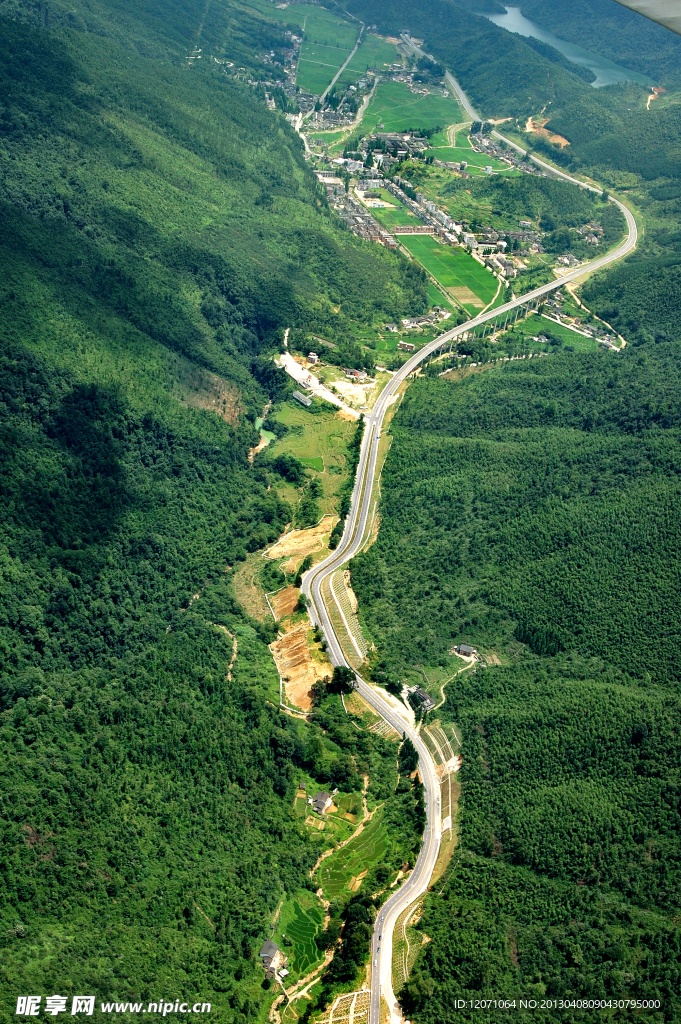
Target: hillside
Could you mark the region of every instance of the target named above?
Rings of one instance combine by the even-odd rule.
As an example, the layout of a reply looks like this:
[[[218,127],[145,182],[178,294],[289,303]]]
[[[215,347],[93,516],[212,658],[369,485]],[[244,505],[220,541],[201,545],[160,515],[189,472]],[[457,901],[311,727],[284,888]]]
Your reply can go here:
[[[4,2],[0,6],[0,334],[1,486],[0,732],[3,746],[2,991],[96,993],[98,999],[151,999],[170,992],[208,1000],[227,1022],[253,1020],[266,1011],[262,972],[253,959],[283,898],[307,886],[320,847],[290,813],[297,773],[312,766],[321,782],[334,777],[339,751],[323,739],[321,728],[279,715],[279,679],[267,645],[275,627],[250,620],[233,596],[232,575],[246,557],[275,539],[292,519],[291,506],[275,496],[269,472],[248,462],[255,422],[269,398],[285,398],[289,385],[270,363],[287,326],[352,340],[366,322],[425,308],[425,284],[402,257],[356,239],[333,222],[294,131],[264,103],[262,53],[283,42],[282,29],[230,6],[162,5]],[[372,741],[366,741],[361,764],[372,769]],[[198,46],[204,55],[191,68],[185,56]],[[242,76],[227,75],[226,52]]]
[[[672,1020],[678,1011],[679,946],[678,737],[674,724],[679,708],[678,677],[679,493],[678,341],[620,354],[562,354],[474,374],[462,382],[426,378],[411,384],[392,425],[394,439],[382,476],[381,528],[375,546],[352,562],[352,578],[367,636],[378,647],[373,670],[396,686],[431,679],[447,681],[445,706],[433,715],[455,723],[462,735],[460,850],[443,891],[428,899],[422,925],[429,942],[405,991],[404,1009],[418,1024],[451,1018],[456,998],[540,995],[590,999],[613,996],[661,998]],[[481,650],[481,662],[474,672],[464,671],[452,648],[461,641]]]
[[[555,33],[560,38],[602,55],[632,70],[651,76],[658,85],[678,84],[680,72],[681,40],[672,32],[611,0],[522,0],[522,14]]]
[[[505,31],[484,18],[449,0],[425,0],[417,6],[405,0],[396,0],[388,6],[380,0],[349,0],[347,9],[367,22],[377,24],[380,32],[391,34],[408,27],[414,37],[424,39],[427,51],[435,56],[459,79],[475,107],[488,117],[523,116],[537,112],[548,103],[559,98],[561,102],[571,103],[591,88],[577,75],[548,59],[518,36]]]

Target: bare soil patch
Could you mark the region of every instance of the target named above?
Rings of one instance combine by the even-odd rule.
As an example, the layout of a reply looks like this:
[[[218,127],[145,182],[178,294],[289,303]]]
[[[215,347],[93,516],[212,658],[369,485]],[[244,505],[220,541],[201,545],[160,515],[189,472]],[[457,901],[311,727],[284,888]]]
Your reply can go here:
[[[338,519],[334,516],[327,515],[322,517],[320,523],[308,529],[291,531],[283,536],[269,549],[265,552],[266,556],[273,560],[289,557],[289,562],[283,564],[284,569],[289,572],[294,571],[301,560],[306,556],[322,549],[327,541]]]
[[[466,286],[458,286],[454,287],[450,287],[446,290],[462,304],[472,305],[477,308],[484,308],[484,303],[471,289]]]
[[[343,409],[339,409],[336,415],[341,419],[352,422],[357,422],[355,416]]]
[[[201,408],[215,413],[232,425],[236,425],[242,410],[239,391],[228,381],[209,371],[198,368],[182,382],[188,388],[185,400],[188,405],[194,408]]]
[[[332,675],[333,669],[330,662],[313,660],[308,641],[308,626],[304,625],[273,642],[270,646],[279,674],[283,680],[287,703],[304,711],[309,711],[312,706],[310,691],[315,682]]]
[[[550,122],[548,118],[536,119],[529,117],[526,126],[526,132],[536,134],[546,138],[554,144],[563,148],[570,145],[570,141],[544,127]]]
[[[300,592],[297,587],[291,586],[281,590],[271,597],[270,602],[274,610],[275,619],[278,621],[283,618],[292,614],[295,610]]]

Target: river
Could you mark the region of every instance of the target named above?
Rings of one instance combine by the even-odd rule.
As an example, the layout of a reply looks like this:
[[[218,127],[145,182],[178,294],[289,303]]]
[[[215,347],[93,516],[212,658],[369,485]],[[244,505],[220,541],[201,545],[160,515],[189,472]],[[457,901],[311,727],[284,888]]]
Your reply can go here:
[[[634,82],[644,85],[652,85],[652,80],[646,76],[622,67],[601,56],[561,39],[524,16],[520,7],[506,7],[506,14],[486,14],[485,16],[497,25],[509,31],[520,35],[537,39],[552,46],[575,64],[586,66],[597,76],[591,84],[596,88],[621,82]]]

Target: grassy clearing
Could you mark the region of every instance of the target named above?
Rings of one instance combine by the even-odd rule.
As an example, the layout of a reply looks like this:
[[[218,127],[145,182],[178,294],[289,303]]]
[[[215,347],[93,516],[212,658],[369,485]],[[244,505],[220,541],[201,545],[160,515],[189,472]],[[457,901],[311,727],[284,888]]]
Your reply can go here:
[[[360,835],[347,846],[339,850],[323,861],[318,873],[318,878],[327,898],[332,899],[344,891],[354,891],[360,874],[369,870],[381,860],[388,847],[388,839],[382,821],[382,815],[380,809],[369,824]]]
[[[443,292],[430,282],[428,284],[428,298],[429,306],[440,306],[451,311],[456,311],[457,308],[455,304],[445,297]]]
[[[442,147],[450,145],[449,132],[447,128],[444,128],[432,136],[430,141],[432,146],[437,147]]]
[[[326,143],[330,145],[343,140],[345,136],[345,131],[341,130],[339,131],[314,133],[308,136],[308,140],[313,140],[322,143]]]
[[[272,442],[268,448],[269,455],[273,458],[282,453],[290,454],[319,473],[323,491],[320,505],[324,513],[334,513],[337,509],[338,495],[346,479],[347,447],[353,435],[355,427],[354,423],[344,420],[337,414],[324,412],[314,415],[296,404],[285,402],[274,414],[275,419],[287,426],[290,432],[279,440]],[[276,488],[283,499],[292,502],[291,485],[283,482]]]
[[[412,94],[404,83],[390,81],[380,83],[363,120],[363,130],[369,132],[374,130],[378,124],[384,124],[384,131],[398,131],[412,128],[431,128],[458,122],[461,118],[460,106],[451,96],[447,97],[432,95],[423,96]]]
[[[284,9],[279,9],[267,0],[249,0],[249,5],[267,16],[268,20],[281,22],[287,25],[297,25],[305,32],[305,40],[333,46],[340,45],[349,51],[353,48],[357,35],[357,29],[355,25],[321,7],[304,4],[290,4]]]
[[[397,201],[393,200],[396,204],[395,209],[379,208],[371,210],[371,214],[385,227],[389,229],[399,226],[416,226],[419,222],[418,218],[402,204],[397,205]]]
[[[466,161],[469,166],[485,167],[490,166],[496,170],[501,170],[508,169],[508,165],[497,159],[483,153],[479,153],[469,148],[457,147],[456,148],[443,146],[427,150],[428,155],[432,155],[436,159],[448,162],[457,162]]]
[[[311,458],[301,458],[300,460],[303,466],[313,469],[321,473],[324,471],[324,463],[322,457],[313,457]]]
[[[442,286],[459,301],[471,315],[475,315],[494,298],[498,283],[492,274],[463,250],[439,244],[432,236],[402,236],[401,241],[409,251]]]
[[[286,901],[283,906],[272,938],[289,958],[288,968],[291,973],[289,983],[309,973],[317,964],[322,962],[323,956],[316,944],[315,935],[323,930],[324,912],[317,898],[310,892],[300,891],[295,897]]]
[[[533,314],[515,324],[514,332],[523,334],[529,337],[534,337],[543,333],[549,333],[561,339],[566,347],[570,346],[576,351],[594,352],[599,347],[596,341],[551,320],[541,315]],[[546,345],[546,350],[551,350],[553,346]]]
[[[346,83],[353,82],[360,77],[371,67],[381,71],[397,60],[398,56],[395,45],[387,42],[380,36],[368,34],[340,78],[338,83]]]

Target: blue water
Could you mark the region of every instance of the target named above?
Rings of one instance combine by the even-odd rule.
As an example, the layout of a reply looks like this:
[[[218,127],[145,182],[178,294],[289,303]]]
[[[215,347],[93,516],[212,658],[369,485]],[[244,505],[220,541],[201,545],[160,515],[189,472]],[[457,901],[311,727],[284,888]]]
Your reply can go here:
[[[646,76],[622,67],[607,59],[573,44],[566,42],[522,15],[520,7],[506,7],[506,14],[486,14],[487,18],[499,26],[511,32],[540,40],[550,45],[567,57],[571,62],[588,67],[597,77],[591,84],[596,88],[620,82],[635,82],[645,85],[651,85],[653,81]]]

